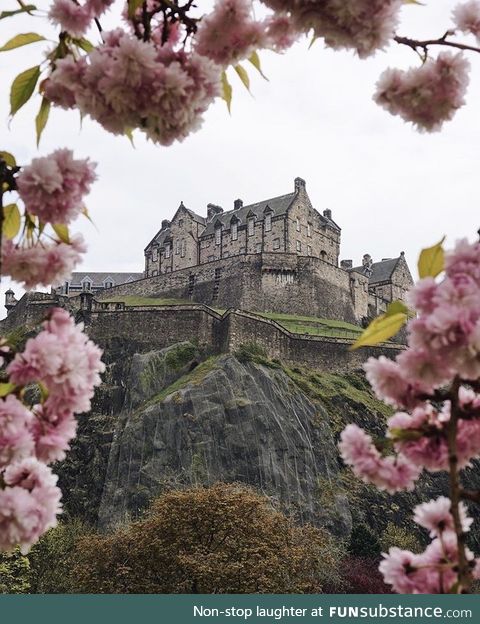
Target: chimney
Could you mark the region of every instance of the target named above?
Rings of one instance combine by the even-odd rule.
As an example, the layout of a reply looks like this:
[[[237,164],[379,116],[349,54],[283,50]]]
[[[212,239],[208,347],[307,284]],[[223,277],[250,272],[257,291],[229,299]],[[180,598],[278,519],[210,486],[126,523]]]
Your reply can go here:
[[[323,216],[330,220],[332,219],[332,213],[331,209],[325,209],[323,212]]]
[[[345,270],[352,269],[353,267],[353,261],[350,259],[343,259],[345,260],[341,260],[340,265],[341,268]]]
[[[243,207],[243,200],[239,199],[235,199],[237,200],[234,200],[234,210],[237,210]]]
[[[16,304],[17,302],[13,290],[9,289],[5,292],[5,307],[7,310],[7,315],[11,310]]]
[[[405,252],[403,251],[400,252],[400,257],[404,259],[405,257]]]
[[[294,181],[295,192],[299,192],[301,190],[306,190],[306,184],[305,180],[299,177],[296,177]]]
[[[362,266],[365,267],[370,268],[372,264],[372,257],[369,255],[371,254],[364,254],[362,261]]]
[[[219,206],[209,203],[207,206],[207,221],[211,221],[215,216],[215,215],[223,213],[223,209]]]
[[[168,228],[170,225],[170,221],[168,220],[162,220],[161,227],[162,230]]]

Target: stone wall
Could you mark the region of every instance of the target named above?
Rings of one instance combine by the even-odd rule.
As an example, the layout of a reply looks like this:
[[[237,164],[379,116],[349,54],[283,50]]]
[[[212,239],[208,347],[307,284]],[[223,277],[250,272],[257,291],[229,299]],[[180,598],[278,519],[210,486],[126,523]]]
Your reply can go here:
[[[351,322],[358,321],[368,314],[368,285],[366,277],[356,273],[349,273],[318,258],[299,256],[295,254],[264,253],[226,258],[168,274],[147,278],[116,287],[99,294],[100,300],[125,295],[188,299],[223,309],[232,307],[245,310],[288,313],[346,320]]]
[[[51,294],[35,292],[26,292],[10,312],[6,318],[0,321],[0,332],[7,333],[17,328],[31,329],[38,325],[44,319],[47,312],[50,308],[58,304],[59,299],[63,299],[63,297],[59,297]]]

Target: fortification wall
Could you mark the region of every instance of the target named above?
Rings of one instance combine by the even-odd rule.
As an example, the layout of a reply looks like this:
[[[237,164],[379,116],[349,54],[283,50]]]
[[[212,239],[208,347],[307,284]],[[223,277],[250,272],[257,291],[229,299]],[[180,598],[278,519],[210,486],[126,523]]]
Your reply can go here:
[[[125,295],[187,299],[225,309],[232,307],[245,310],[277,312],[308,315],[352,321],[357,321],[368,314],[368,287],[367,278],[358,274],[351,274],[318,258],[301,256],[295,254],[263,253],[232,257],[173,272],[139,280],[110,289],[96,295],[100,300]]]
[[[58,298],[50,294],[35,292],[26,292],[10,312],[6,318],[0,321],[0,332],[7,333],[16,328],[24,327],[28,329],[33,328],[39,324],[44,318],[49,308],[58,305]]]

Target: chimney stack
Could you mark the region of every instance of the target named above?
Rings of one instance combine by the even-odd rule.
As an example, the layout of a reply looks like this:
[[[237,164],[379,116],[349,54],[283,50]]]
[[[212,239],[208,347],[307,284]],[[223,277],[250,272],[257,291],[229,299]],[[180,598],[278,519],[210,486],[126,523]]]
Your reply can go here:
[[[345,270],[352,269],[353,267],[353,261],[350,259],[343,259],[345,260],[341,260],[340,265],[341,268]]]
[[[362,261],[362,266],[365,267],[370,268],[373,262],[370,254],[364,254]]]
[[[306,190],[306,184],[305,180],[299,177],[296,177],[294,181],[294,184],[295,192],[299,192],[301,190]]]
[[[332,219],[332,213],[331,209],[325,209],[323,212],[323,216],[330,220]]]
[[[243,207],[243,200],[239,199],[235,199],[237,200],[234,200],[234,210],[237,210]]]
[[[209,203],[207,206],[207,221],[211,221],[216,215],[223,213],[223,209],[219,206]]]
[[[170,225],[170,221],[168,220],[162,220],[161,227],[162,230],[168,228]]]

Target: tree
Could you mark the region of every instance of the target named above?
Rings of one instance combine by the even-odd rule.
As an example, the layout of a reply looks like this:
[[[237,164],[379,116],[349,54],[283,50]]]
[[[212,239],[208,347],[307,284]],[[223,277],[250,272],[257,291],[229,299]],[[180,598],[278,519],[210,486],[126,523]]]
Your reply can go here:
[[[327,531],[308,526],[298,528],[283,514],[273,509],[268,499],[241,485],[217,484],[211,487],[169,492],[156,500],[145,518],[109,535],[89,535],[78,540],[72,574],[76,584],[75,591],[91,593],[321,593],[324,582],[334,583],[339,580],[341,551]]]

